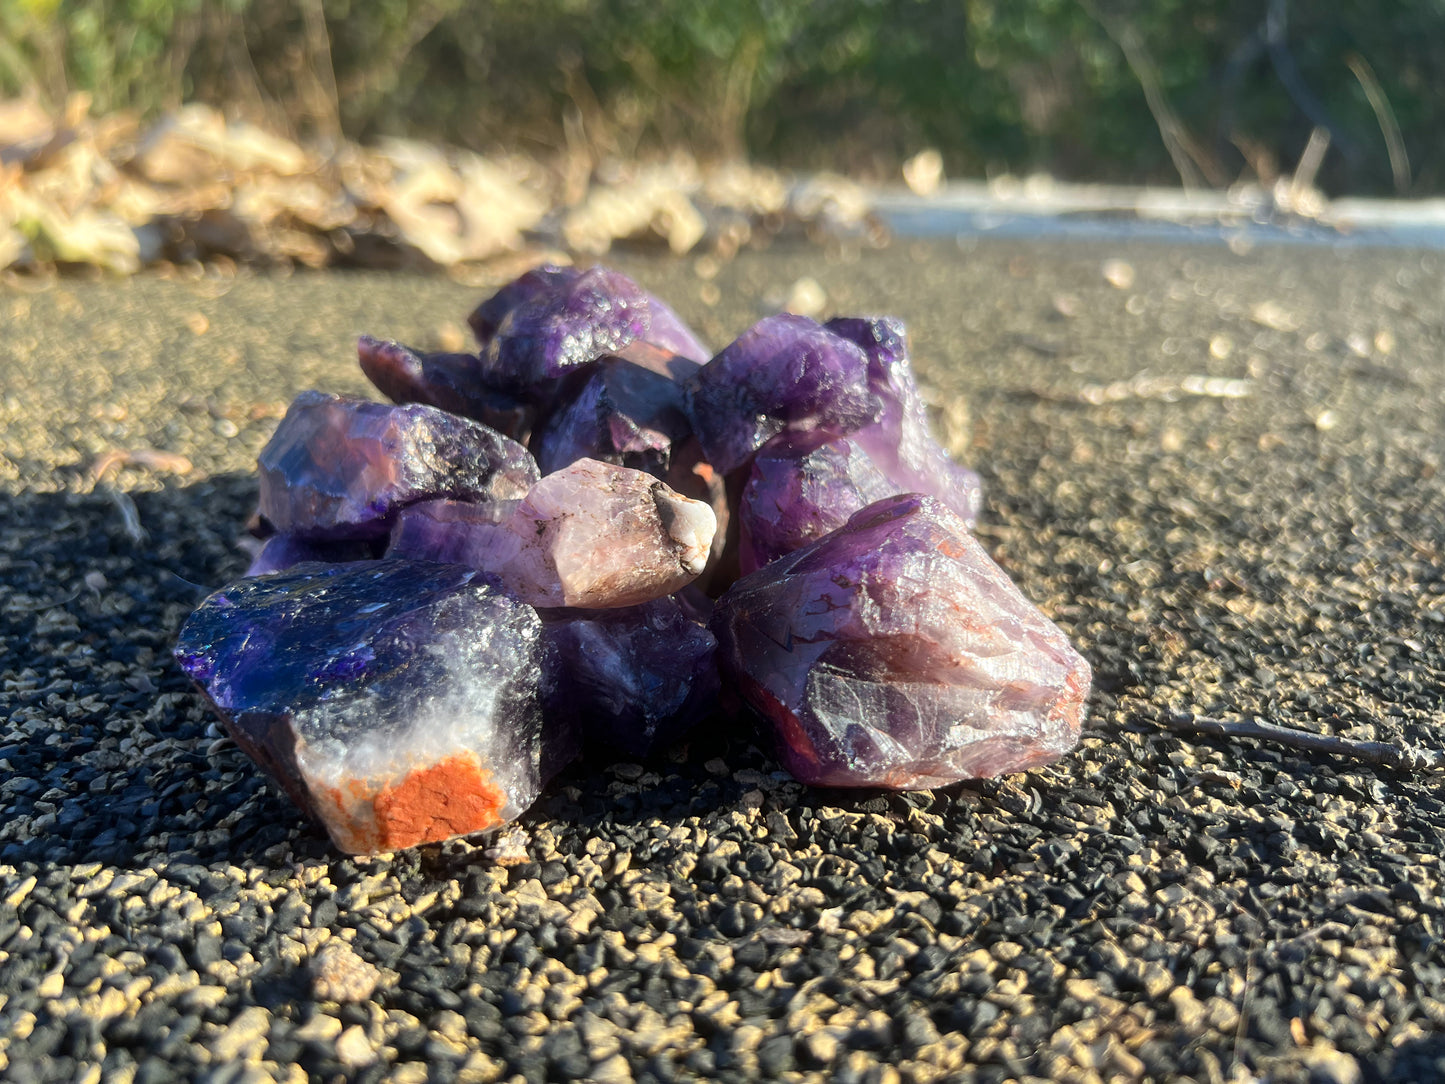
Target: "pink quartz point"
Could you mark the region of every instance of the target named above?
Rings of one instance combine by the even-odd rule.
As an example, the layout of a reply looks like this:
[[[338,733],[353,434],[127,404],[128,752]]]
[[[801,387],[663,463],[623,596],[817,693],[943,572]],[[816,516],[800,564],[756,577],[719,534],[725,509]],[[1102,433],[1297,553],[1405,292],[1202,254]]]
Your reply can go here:
[[[636,605],[675,592],[693,581],[705,568],[717,523],[709,505],[682,496],[644,472],[584,458],[542,479],[520,500],[482,505],[446,501],[422,502],[403,510],[393,531],[388,556],[461,563],[493,575],[514,596],[536,607],[612,608]]]
[[[1026,598],[972,536],[961,518],[937,499],[905,493],[880,500],[855,513],[844,526],[740,579],[719,599],[711,621],[724,687],[732,686],[769,723],[783,764],[798,780],[815,785],[923,789],[1024,770],[1054,761],[1077,745],[1091,681],[1090,667],[1059,629]]]

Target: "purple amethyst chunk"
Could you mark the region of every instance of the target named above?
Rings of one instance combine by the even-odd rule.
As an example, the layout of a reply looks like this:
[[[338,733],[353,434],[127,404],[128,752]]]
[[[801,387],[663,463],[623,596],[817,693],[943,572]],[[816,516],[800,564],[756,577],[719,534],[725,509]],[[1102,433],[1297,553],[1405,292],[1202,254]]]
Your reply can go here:
[[[911,370],[905,329],[901,321],[891,317],[842,317],[829,320],[824,326],[860,346],[868,357],[869,387],[880,397],[883,407],[878,420],[850,435],[901,492],[919,492],[938,498],[973,527],[982,508],[982,484],[976,472],[954,462],[931,435],[925,402]]]
[[[542,721],[541,676],[546,653],[540,620],[531,608],[506,595],[469,568],[390,560],[346,566],[302,565],[286,573],[238,582],[210,596],[182,627],[174,654],[182,668],[204,690],[238,744],[274,777],[296,804],[323,824],[339,848],[352,854],[389,851],[489,829],[514,818],[536,798],[546,776],[573,752],[575,739],[555,720]]]
[[[397,404],[421,403],[478,421],[515,440],[524,442],[529,438],[536,413],[535,408],[506,393],[486,386],[482,378],[480,359],[475,355],[460,353],[419,353],[398,343],[362,336],[358,342],[359,363],[364,373],[381,392]]]
[[[661,352],[699,363],[708,359],[709,352],[671,309],[622,273],[600,267],[585,270],[544,266],[524,275],[482,305],[469,318],[480,344],[483,375],[489,385],[541,400],[550,395],[560,377],[605,355],[616,355],[635,343],[647,344]]]
[[[1026,769],[1057,759],[1077,744],[1091,678],[1090,668],[1059,630],[1025,598],[952,512],[935,499],[910,494],[886,498],[858,512],[841,528],[737,581],[720,599],[710,626],[717,637],[721,675],[771,724],[783,765],[800,780],[815,785],[926,788]]]
[[[711,632],[689,619],[675,598],[666,597],[636,606],[610,610],[554,610],[543,614],[555,672],[547,703],[548,714],[570,722],[584,742],[616,755],[642,759],[680,740],[713,707],[719,686],[714,657],[716,642]]]
[[[482,424],[424,405],[391,406],[309,390],[298,396],[260,455],[260,515],[278,531],[311,540],[384,537],[398,508],[419,500],[444,497],[476,501],[501,500],[523,496],[540,475],[527,449]]]
[[[856,344],[802,316],[783,314],[761,320],[702,368],[687,384],[693,425],[708,460],[724,474],[742,466],[755,451],[778,433],[820,430],[842,436],[878,420],[883,404],[869,386],[869,364],[867,354]]]
[[[571,390],[565,388],[558,394],[564,405],[557,407],[534,437],[531,445],[543,476],[585,457],[642,470],[665,479],[671,462],[673,445],[690,435],[680,385],[667,377],[620,358],[607,357],[588,369]]]
[[[750,477],[739,500],[739,561],[741,574],[747,574],[841,527],[853,513],[878,500],[901,491],[881,473],[855,440],[848,437],[825,439],[828,434],[816,432],[802,435],[784,434],[767,443],[754,457]]]

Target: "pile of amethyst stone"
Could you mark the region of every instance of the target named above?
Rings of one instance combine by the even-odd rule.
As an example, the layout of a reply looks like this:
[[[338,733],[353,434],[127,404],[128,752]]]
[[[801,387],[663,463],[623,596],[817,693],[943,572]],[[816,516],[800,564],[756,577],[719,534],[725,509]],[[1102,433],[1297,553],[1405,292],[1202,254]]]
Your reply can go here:
[[[233,738],[349,853],[388,851],[490,829],[520,815],[554,773],[585,749],[641,758],[677,741],[723,703],[749,713],[770,735],[784,766],[804,783],[922,789],[1049,763],[1076,745],[1090,682],[1089,665],[999,569],[969,532],[980,509],[980,482],[933,441],[899,321],[883,318],[766,317],[714,357],[669,307],[617,271],[546,266],[521,276],[471,314],[478,354],[426,354],[367,337],[359,342],[360,367],[392,405],[312,391],[298,396],[260,457],[259,552],[247,577],[209,596],[182,627],[175,656],[216,707]]]

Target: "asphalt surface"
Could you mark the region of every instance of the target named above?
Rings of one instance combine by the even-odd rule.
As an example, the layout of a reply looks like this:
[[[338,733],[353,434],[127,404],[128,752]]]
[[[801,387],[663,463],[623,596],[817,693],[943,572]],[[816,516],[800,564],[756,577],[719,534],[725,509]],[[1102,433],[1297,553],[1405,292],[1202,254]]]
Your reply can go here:
[[[616,260],[720,345],[813,277],[831,312],[890,312],[906,318],[941,432],[988,483],[980,540],[1089,658],[1097,676],[1085,742],[1053,768],[909,796],[808,790],[789,780],[743,727],[716,727],[655,763],[574,766],[525,817],[510,866],[488,858],[486,840],[364,860],[340,857],[221,735],[168,656],[174,631],[201,594],[242,570],[241,525],[254,502],[253,460],[292,393],[308,387],[363,391],[351,344],[362,331],[434,348],[456,341],[480,289],[441,279],[333,275],[7,284],[0,288],[0,1071],[7,1081],[596,1080],[1427,1080],[1445,1075],[1445,911],[1439,898],[1445,817],[1439,777],[1382,770],[1353,760],[1165,731],[1158,720],[1181,709],[1350,737],[1438,746],[1444,660],[1445,255],[1394,250],[1172,248],[1145,244],[935,243],[849,250],[777,244],[716,268],[636,253]],[[142,457],[92,479],[96,456],[148,448],[187,458]]]

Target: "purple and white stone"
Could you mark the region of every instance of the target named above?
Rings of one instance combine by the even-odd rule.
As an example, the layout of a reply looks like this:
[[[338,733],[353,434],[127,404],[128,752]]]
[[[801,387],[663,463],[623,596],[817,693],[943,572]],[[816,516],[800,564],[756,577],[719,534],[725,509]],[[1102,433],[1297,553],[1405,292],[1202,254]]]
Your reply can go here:
[[[540,475],[527,449],[482,424],[423,404],[395,406],[308,390],[297,397],[257,460],[260,472],[259,514],[277,531],[312,540],[383,538],[399,508],[420,500],[442,498],[487,501],[522,497]]]
[[[306,811],[323,824],[340,850],[356,854],[400,849],[490,829],[513,819],[534,801],[546,779],[576,753],[576,741],[564,719],[542,719],[542,675],[548,659],[541,621],[533,609],[503,593],[474,570],[452,565],[392,560],[337,566],[306,564],[276,575],[239,581],[208,597],[182,627],[174,653],[183,670],[200,686],[237,742]]]
[[[885,498],[857,512],[843,527],[737,581],[719,600],[712,621],[722,676],[770,724],[783,765],[801,781],[815,785],[926,788],[1033,768],[1063,756],[1079,739],[1092,672],[1061,631],[1031,604],[973,538],[960,517],[933,498],[909,494]]]
[[[476,506],[452,502],[426,502],[402,511],[387,556],[462,563],[495,575],[508,591],[534,606],[600,608],[633,606],[678,591],[697,577],[706,565],[716,525],[712,510],[705,504],[681,496],[644,472],[583,458],[541,480],[519,501]]]

